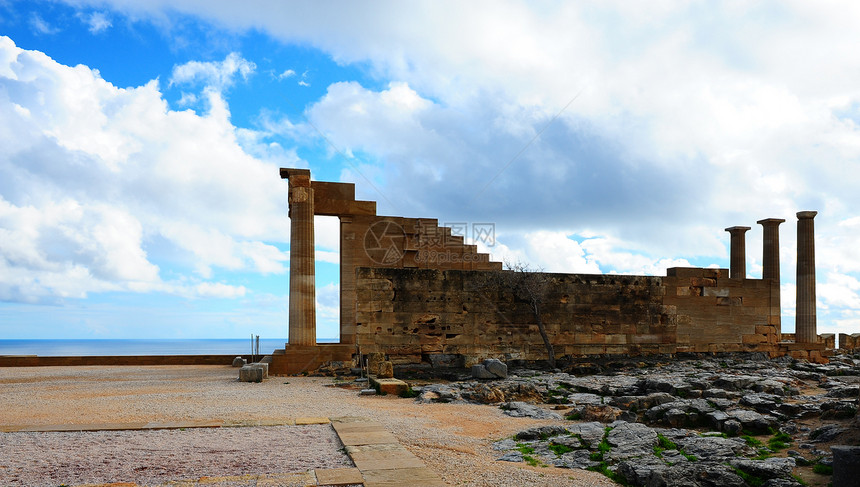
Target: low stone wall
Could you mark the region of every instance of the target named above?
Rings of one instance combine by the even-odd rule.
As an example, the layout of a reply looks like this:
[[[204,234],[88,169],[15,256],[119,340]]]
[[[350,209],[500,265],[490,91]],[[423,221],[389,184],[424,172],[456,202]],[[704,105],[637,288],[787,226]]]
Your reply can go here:
[[[666,277],[570,274],[544,274],[551,282],[541,315],[557,356],[668,354],[682,352],[715,352],[760,351],[778,355],[780,320],[778,301],[778,286],[773,280],[729,279],[727,269],[671,268]],[[365,267],[356,270],[356,339],[363,353],[383,352],[396,364],[434,362],[438,357],[455,356],[467,358],[461,365],[468,366],[490,357],[519,360],[546,360],[546,351],[528,303],[515,297],[508,289],[487,287],[485,271],[373,268]]]
[[[62,366],[130,366],[165,365],[231,365],[236,355],[176,355],[154,356],[32,356],[0,356],[0,367]]]

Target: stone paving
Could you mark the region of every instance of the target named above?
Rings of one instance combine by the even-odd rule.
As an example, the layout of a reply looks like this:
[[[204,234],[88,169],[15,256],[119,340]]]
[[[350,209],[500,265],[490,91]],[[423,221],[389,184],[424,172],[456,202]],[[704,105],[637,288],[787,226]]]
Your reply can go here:
[[[0,425],[0,432],[57,432],[143,430],[295,425],[331,424],[355,467],[351,468],[319,469],[299,473],[210,477],[193,480],[182,480],[172,481],[165,485],[180,487],[203,485],[219,487],[255,485],[311,487],[316,486],[413,487],[417,485],[431,487],[446,485],[436,474],[428,469],[420,459],[401,446],[397,439],[379,423],[355,417],[329,418],[319,417],[299,417],[288,421],[246,421],[236,422],[212,420],[136,423],[104,423],[61,425]],[[121,486],[136,487],[134,483],[88,484],[79,487]]]

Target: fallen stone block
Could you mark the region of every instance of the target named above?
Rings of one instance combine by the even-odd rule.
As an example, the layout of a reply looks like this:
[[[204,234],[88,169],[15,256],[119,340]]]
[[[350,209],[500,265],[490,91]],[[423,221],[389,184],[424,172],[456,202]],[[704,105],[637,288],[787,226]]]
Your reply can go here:
[[[370,377],[370,384],[381,394],[387,394],[400,395],[408,390],[409,386],[406,382],[393,378],[378,378]]]
[[[482,364],[476,364],[471,366],[471,376],[476,379],[488,380],[491,379],[496,379],[497,377],[491,372]]]
[[[246,359],[245,359],[240,356],[236,356],[238,357],[235,357],[232,363],[232,367],[240,367],[245,366],[247,362]]]
[[[382,379],[389,378],[393,378],[393,363],[390,361],[381,361],[378,366],[378,372],[377,377]]]
[[[250,365],[245,365],[240,368],[239,375],[239,380],[243,382],[262,382],[263,378],[263,368]]]
[[[488,372],[499,378],[507,378],[508,376],[507,365],[500,360],[496,359],[485,359],[482,364]]]

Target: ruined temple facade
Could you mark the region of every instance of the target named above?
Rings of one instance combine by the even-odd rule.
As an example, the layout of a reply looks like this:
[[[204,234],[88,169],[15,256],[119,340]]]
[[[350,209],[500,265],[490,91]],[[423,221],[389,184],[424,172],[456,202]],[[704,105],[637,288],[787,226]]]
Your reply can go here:
[[[546,360],[546,351],[530,308],[507,288],[487,288],[486,272],[507,270],[435,220],[376,215],[376,202],[355,200],[355,184],[313,181],[307,169],[281,169],[281,177],[288,180],[291,238],[289,343],[273,355],[272,373],[298,373],[316,368],[329,361],[351,361],[359,353],[381,352],[396,364],[442,364],[468,366],[485,358],[533,361]],[[541,315],[557,357],[754,351],[825,361],[825,345],[815,331],[814,246],[811,221],[816,212],[799,212],[798,219],[798,297],[798,340],[790,342],[781,332],[778,228],[783,219],[760,219],[763,231],[763,279],[746,278],[744,236],[750,227],[731,227],[731,269],[669,268],[666,276],[545,274],[551,284]],[[313,215],[338,216],[340,224],[340,344],[316,344]]]

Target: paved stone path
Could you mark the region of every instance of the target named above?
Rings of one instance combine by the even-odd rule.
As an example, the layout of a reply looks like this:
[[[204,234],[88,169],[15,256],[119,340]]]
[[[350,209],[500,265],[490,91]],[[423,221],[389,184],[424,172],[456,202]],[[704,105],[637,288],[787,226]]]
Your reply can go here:
[[[242,485],[303,486],[334,486],[363,485],[367,487],[413,487],[417,485],[431,487],[447,485],[417,457],[404,448],[393,435],[377,422],[355,417],[327,418],[323,417],[300,417],[287,421],[251,421],[233,422],[217,420],[196,420],[169,422],[129,423],[105,423],[58,425],[0,425],[0,432],[57,432],[143,430],[232,427],[331,424],[356,468],[315,469],[309,472],[255,476],[237,476],[170,482],[170,485],[193,486],[204,484],[211,487]],[[129,487],[137,484],[120,484]],[[101,484],[91,485],[85,487],[96,487]],[[117,484],[102,484],[109,487]]]

